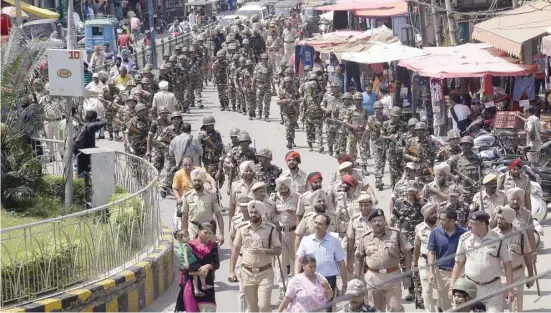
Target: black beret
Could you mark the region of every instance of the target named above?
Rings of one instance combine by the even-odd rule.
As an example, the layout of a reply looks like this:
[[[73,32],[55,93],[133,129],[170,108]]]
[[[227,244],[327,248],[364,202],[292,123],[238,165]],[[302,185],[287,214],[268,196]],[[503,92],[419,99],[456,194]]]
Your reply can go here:
[[[470,220],[479,221],[489,221],[490,217],[489,214],[483,211],[477,211],[472,213],[471,213],[469,217]]]
[[[384,211],[381,209],[375,209],[369,214],[368,219],[368,221],[370,221],[374,218],[379,216],[383,216],[384,218]]]

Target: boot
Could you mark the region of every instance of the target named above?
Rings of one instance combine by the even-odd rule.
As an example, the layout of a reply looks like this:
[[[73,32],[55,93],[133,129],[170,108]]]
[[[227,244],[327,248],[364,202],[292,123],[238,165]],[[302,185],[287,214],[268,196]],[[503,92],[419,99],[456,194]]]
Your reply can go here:
[[[265,116],[264,121],[269,122],[270,122],[270,120],[267,116],[266,118]]]
[[[311,153],[313,150],[313,144],[310,142],[308,142],[309,150]]]
[[[362,165],[362,175],[365,176],[369,176],[369,171],[368,173],[367,167],[366,165]]]
[[[325,152],[324,151],[324,147],[322,146],[318,148],[318,152],[321,153]]]
[[[249,116],[249,120],[253,120],[253,116]]]
[[[109,141],[113,141],[114,137],[112,132],[110,132],[109,135]]]
[[[289,149],[292,149],[293,147],[293,140],[289,139],[287,141],[287,146],[285,146]]]
[[[329,146],[329,150],[327,151],[329,151],[329,155],[332,156],[333,156],[333,147],[331,146]]]
[[[382,178],[377,178],[376,181],[376,188],[381,191],[383,190],[384,186],[383,181],[382,183]]]
[[[225,107],[221,107],[220,110],[221,111],[226,111],[226,108]]]
[[[297,146],[295,142],[294,143],[294,138],[292,144],[292,145],[295,149]]]
[[[280,120],[280,125],[284,125],[284,123],[285,123],[283,119]]]
[[[259,111],[258,114],[257,119],[261,119],[262,117],[262,111]]]

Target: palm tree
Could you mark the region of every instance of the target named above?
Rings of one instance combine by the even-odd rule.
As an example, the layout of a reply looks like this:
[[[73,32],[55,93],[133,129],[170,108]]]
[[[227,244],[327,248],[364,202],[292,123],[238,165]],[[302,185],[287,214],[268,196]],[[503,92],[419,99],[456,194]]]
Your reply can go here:
[[[1,45],[1,96],[2,124],[0,129],[1,171],[1,179],[2,187],[1,198],[2,204],[6,209],[15,206],[19,201],[31,198],[35,196],[34,188],[41,175],[41,166],[39,160],[35,157],[30,144],[30,136],[37,130],[42,128],[44,111],[37,103],[36,94],[32,84],[41,81],[47,81],[46,50],[52,48],[62,48],[56,42],[27,38],[22,30],[16,26],[11,29],[9,40]]]

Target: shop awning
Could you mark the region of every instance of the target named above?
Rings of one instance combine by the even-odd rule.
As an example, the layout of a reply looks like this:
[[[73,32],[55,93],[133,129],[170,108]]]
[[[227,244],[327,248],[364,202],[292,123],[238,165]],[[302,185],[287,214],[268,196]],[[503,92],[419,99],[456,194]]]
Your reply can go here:
[[[337,11],[360,10],[379,10],[392,9],[396,6],[399,1],[405,3],[407,2],[394,0],[389,1],[379,0],[363,0],[359,1],[346,1],[338,2],[335,4],[319,6],[314,9],[321,11]]]
[[[522,46],[527,41],[545,34],[547,28],[551,27],[551,4],[547,1],[532,2],[516,9],[504,12],[502,15],[480,23],[474,26],[472,38],[489,44],[497,48],[515,56],[520,57],[522,53]]]
[[[340,45],[344,43],[361,40],[366,40],[370,37],[362,32],[356,31],[337,31],[329,33],[317,35],[311,38],[303,40],[298,42],[298,44],[303,46],[306,45],[316,48],[330,46]]]
[[[533,65],[524,65],[516,64],[518,60],[502,56],[505,54],[488,45],[483,44],[468,44],[452,47],[423,48],[423,51],[427,52],[427,55],[405,60],[401,60],[398,65],[417,72],[422,76],[428,77],[443,78],[476,77],[482,77],[487,74],[497,76],[519,76],[528,75],[534,72],[535,68]]]
[[[426,51],[420,49],[402,45],[398,42],[391,44],[375,42],[370,42],[367,48],[360,52],[346,52],[342,53],[341,58],[342,59],[359,63],[368,64],[384,63],[389,62],[419,57],[428,54]]]
[[[37,7],[24,2],[21,2],[21,10],[25,12],[30,15],[32,15],[38,17],[42,19],[57,19],[59,18],[59,14],[55,12]],[[15,6],[15,1],[11,0],[1,0],[9,4]]]
[[[550,56],[551,56],[551,35],[549,35],[542,38],[541,52],[545,55]]]
[[[354,16],[363,17],[383,17],[398,16],[402,15],[407,14],[408,10],[408,4],[405,2],[392,2],[393,7],[388,7],[380,9],[362,9],[354,11]],[[391,4],[386,4],[389,6]]]

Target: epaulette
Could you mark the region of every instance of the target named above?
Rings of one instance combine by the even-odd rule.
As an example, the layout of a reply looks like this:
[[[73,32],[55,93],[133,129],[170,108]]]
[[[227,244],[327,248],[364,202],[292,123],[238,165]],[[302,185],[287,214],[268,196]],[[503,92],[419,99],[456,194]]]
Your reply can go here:
[[[394,227],[387,227],[387,229],[398,232],[400,232],[402,231],[398,228]]]
[[[359,213],[355,213],[352,217],[351,220],[356,220],[354,219],[360,218],[362,217],[362,213],[361,212],[357,212]]]
[[[278,227],[274,224],[268,221],[265,221],[265,224],[274,228],[276,228]]]
[[[195,192],[195,189],[191,189],[193,190],[190,190],[184,193],[183,196],[185,197],[189,195],[191,195],[191,193]]]
[[[236,228],[241,228],[250,224],[248,222],[250,221],[243,221],[239,222],[236,226]]]
[[[373,230],[371,229],[369,230],[365,233],[362,235],[362,238],[371,234],[372,234]]]
[[[461,237],[459,238],[464,240],[468,238],[472,235],[471,231],[468,231],[466,232],[460,236]]]

